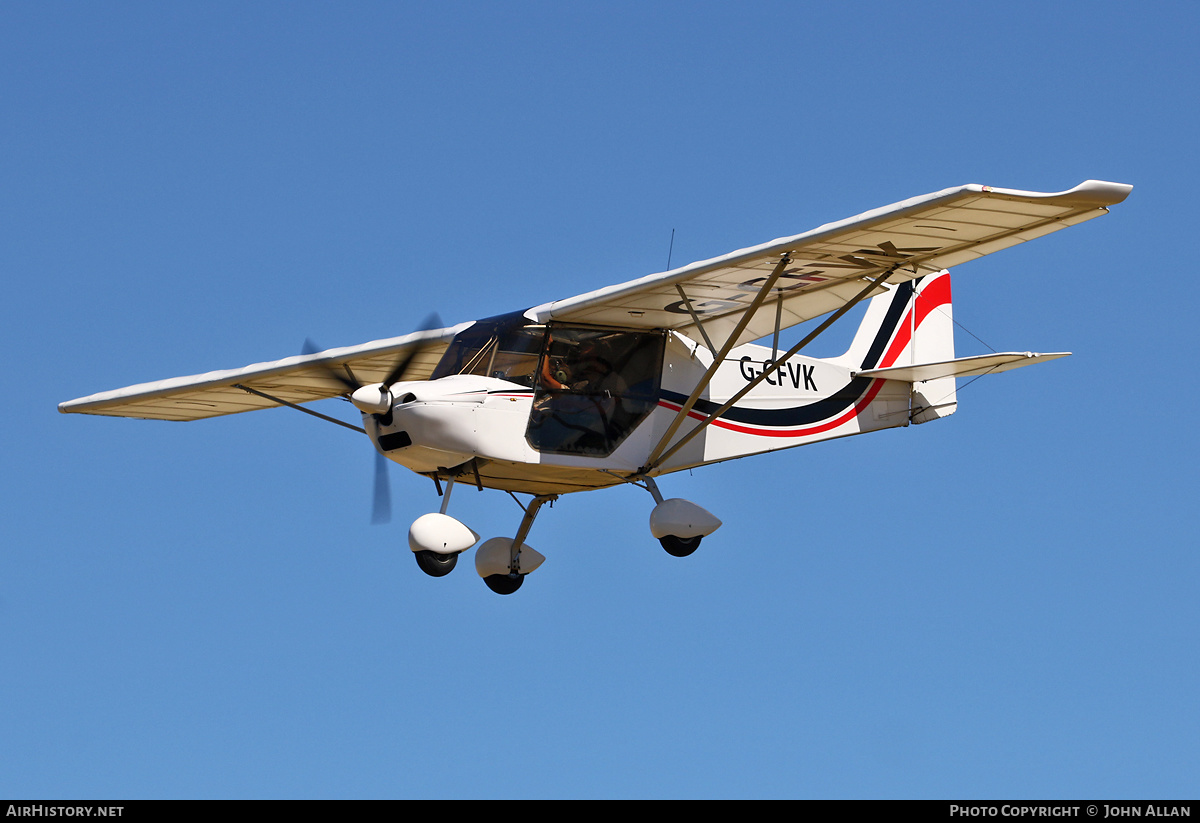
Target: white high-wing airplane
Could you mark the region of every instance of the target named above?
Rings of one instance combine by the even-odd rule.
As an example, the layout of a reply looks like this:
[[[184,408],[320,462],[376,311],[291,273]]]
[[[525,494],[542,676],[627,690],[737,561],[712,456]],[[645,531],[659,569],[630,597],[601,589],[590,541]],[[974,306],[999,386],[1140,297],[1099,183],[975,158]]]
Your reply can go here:
[[[532,496],[514,536],[488,539],[475,551],[476,570],[494,592],[511,594],[545,558],[524,543],[541,505],[562,494],[628,483],[645,488],[654,499],[649,529],[671,555],[687,556],[722,523],[708,511],[682,498],[663,499],[654,478],[684,469],[814,442],[939,419],[956,411],[956,378],[995,373],[1068,355],[1021,352],[954,358],[950,276],[946,268],[1100,216],[1127,197],[1132,186],[1089,180],[1066,192],[1041,193],[968,185],[929,194],[714,259],[488,319],[223,371],[136,385],[61,403],[60,412],[171,420],[191,420],[286,405],[367,434],[377,451],[376,500],[386,493],[386,458],[432,479],[442,499],[440,512],[421,515],[410,527],[409,544],[422,571],[445,576],[480,536],[446,513],[455,481]],[[860,301],[870,301],[850,348],[843,356],[817,360],[797,353]],[[338,395],[361,410],[363,429],[296,405]],[[829,317],[788,351],[779,351],[779,330],[825,315]]]

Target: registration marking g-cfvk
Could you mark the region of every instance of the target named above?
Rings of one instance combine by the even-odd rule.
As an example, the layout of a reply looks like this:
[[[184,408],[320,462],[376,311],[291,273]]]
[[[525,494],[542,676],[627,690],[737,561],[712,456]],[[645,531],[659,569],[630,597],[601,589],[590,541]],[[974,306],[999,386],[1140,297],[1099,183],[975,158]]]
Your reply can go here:
[[[785,361],[773,375],[764,378],[764,382],[776,386],[782,385],[785,378],[790,380],[794,389],[800,389],[801,381],[803,381],[805,391],[818,391],[814,378],[815,364],[810,365]],[[762,361],[761,366],[749,356],[745,356],[740,359],[739,365],[740,373],[746,382],[750,382],[763,372],[771,368],[774,363],[769,359]]]

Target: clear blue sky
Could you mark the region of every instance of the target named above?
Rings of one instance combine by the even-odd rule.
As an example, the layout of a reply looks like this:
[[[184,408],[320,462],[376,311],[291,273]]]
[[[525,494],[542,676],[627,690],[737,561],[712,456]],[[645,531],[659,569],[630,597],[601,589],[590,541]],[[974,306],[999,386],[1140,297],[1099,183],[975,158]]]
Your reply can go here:
[[[0,797],[1195,797],[1200,775],[1200,607],[1198,600],[1194,260],[1199,8],[1194,2],[1132,3],[738,3],[112,3],[7,3],[0,7],[0,267],[5,285],[0,327],[7,356],[0,532]],[[406,333],[434,309],[449,323],[497,314],[662,270],[673,228],[675,264],[701,259],[963,182],[1056,192],[1090,177],[1136,185],[1110,216],[956,269],[955,317],[997,350],[1075,351],[1073,358],[972,383],[949,420],[745,460],[665,479],[663,491],[708,506],[725,524],[691,559],[669,558],[648,534],[649,496],[632,488],[565,497],[541,515],[528,541],[549,559],[514,597],[492,595],[467,565],[440,581],[420,574],[404,543],[408,522],[439,505],[430,482],[393,468],[394,524],[369,526],[373,451],[353,434],[284,409],[181,425],[57,414],[56,403],[100,390],[293,355],[308,336],[331,348]],[[453,512],[485,537],[513,533],[521,514],[506,494],[459,489]],[[960,334],[961,355],[987,351]]]

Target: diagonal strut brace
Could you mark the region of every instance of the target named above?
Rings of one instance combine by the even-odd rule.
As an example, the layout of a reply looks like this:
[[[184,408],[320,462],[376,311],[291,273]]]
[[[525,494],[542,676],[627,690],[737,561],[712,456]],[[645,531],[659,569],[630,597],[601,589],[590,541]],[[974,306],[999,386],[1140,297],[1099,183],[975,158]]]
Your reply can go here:
[[[775,361],[700,423],[662,454],[651,458],[638,474],[644,474],[656,468],[672,456],[721,415],[731,408],[755,387],[779,370],[788,359],[797,353],[876,289],[885,283],[899,266],[893,266],[876,279],[871,281],[845,305],[834,313],[803,339]]]
[[[717,350],[713,344],[698,315],[692,306],[692,301],[685,293],[681,285],[676,284],[675,288],[681,297],[683,304],[686,308],[693,322],[701,334],[706,345],[715,358]]]
[[[510,547],[509,574],[519,574],[519,559],[521,547],[531,528],[541,506],[547,502],[552,502],[557,499],[558,494],[550,494],[546,495],[536,495],[525,510],[524,515],[515,537]]]
[[[232,386],[250,394],[259,396],[285,406],[318,418],[361,433],[366,434],[364,429],[337,419],[303,407],[299,405],[235,382]]]
[[[767,278],[752,302],[747,308],[719,351],[715,353],[712,364],[698,383],[673,420],[667,431],[655,447],[647,460],[647,468],[657,464],[659,457],[688,415],[723,363],[725,357],[734,346],[744,329],[771,291],[776,281],[790,262],[790,252],[785,252]]]

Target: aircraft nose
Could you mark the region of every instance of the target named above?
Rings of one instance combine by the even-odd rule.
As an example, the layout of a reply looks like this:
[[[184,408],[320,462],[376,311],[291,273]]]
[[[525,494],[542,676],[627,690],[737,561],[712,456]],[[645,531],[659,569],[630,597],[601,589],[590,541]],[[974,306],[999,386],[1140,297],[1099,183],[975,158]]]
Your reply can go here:
[[[383,383],[376,383],[363,386],[355,390],[350,396],[351,402],[364,413],[379,414],[385,414],[392,405],[391,393]]]

